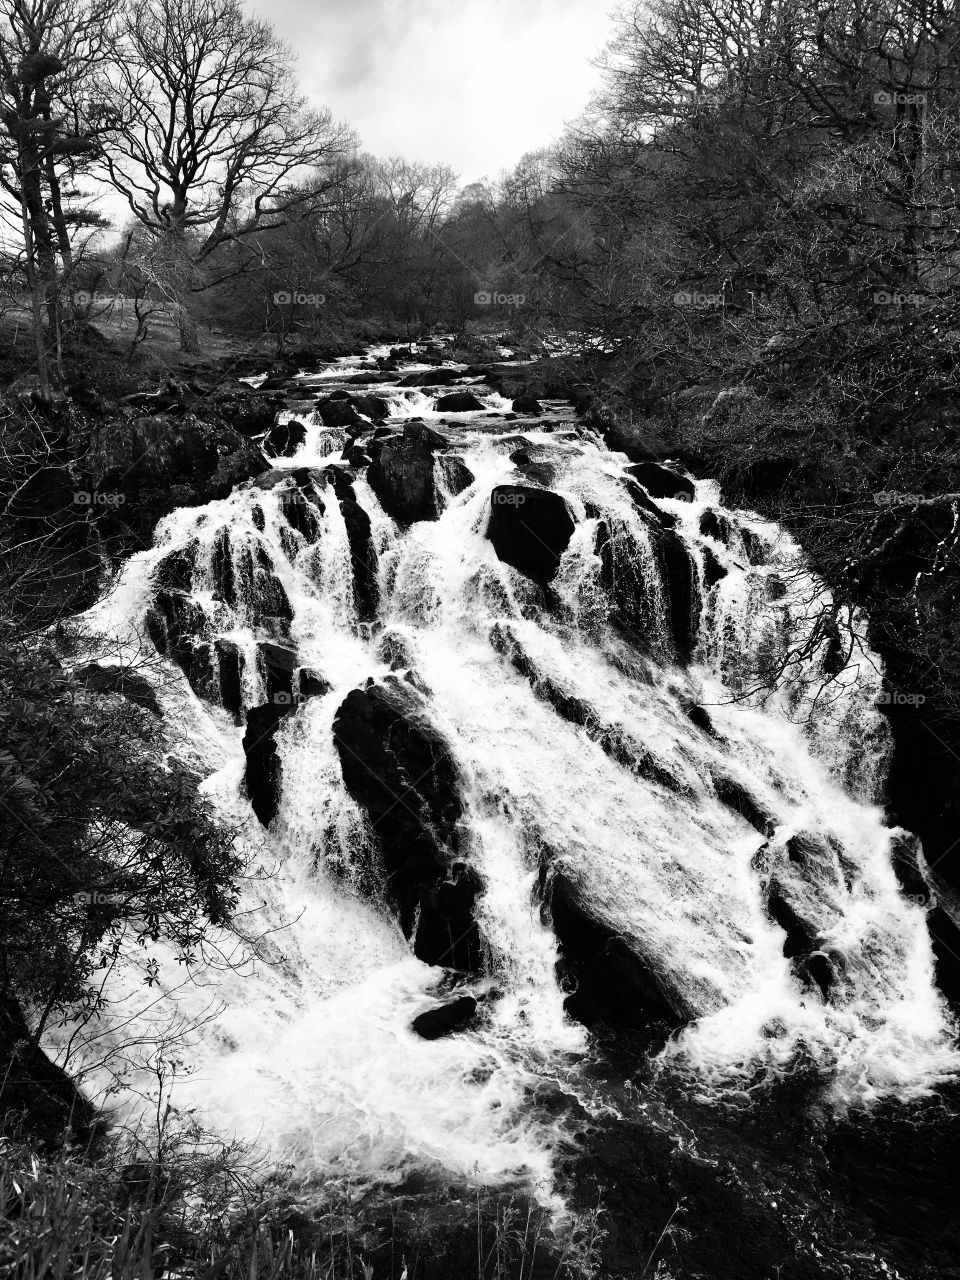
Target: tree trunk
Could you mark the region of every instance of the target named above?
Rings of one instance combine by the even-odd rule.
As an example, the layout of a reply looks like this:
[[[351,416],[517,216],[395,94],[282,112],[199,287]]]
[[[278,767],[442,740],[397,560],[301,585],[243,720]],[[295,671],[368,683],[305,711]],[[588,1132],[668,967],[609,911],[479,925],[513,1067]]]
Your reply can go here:
[[[50,387],[47,363],[46,342],[42,318],[43,302],[36,266],[35,251],[28,210],[21,181],[21,202],[26,269],[31,302],[34,336],[41,396],[46,400],[50,398]]]
[[[201,350],[197,325],[185,304],[180,304],[177,315],[177,320],[180,337],[180,352],[191,354],[200,354]]]
[[[44,204],[39,156],[31,149],[22,151],[20,156],[22,201],[28,224],[27,230],[32,249],[34,268],[31,290],[41,310],[47,310],[48,331],[44,345],[44,372],[41,376],[41,383],[46,380],[48,389],[42,394],[50,396],[50,367],[48,353],[53,342],[57,386],[62,382],[60,335],[60,313],[56,256],[49,222]]]

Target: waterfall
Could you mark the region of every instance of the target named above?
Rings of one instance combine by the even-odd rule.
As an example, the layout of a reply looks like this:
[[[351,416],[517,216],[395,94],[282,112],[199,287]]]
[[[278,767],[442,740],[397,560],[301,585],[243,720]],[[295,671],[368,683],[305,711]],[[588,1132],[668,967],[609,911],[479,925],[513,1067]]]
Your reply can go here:
[[[158,947],[159,981],[143,988],[144,956],[131,949],[110,979],[108,1011],[76,1038],[88,1085],[130,1122],[157,1087],[156,1057],[168,1057],[167,1094],[178,1113],[264,1146],[319,1188],[399,1183],[416,1169],[487,1185],[522,1181],[550,1199],[554,1156],[567,1137],[560,1097],[598,1106],[582,1070],[591,1037],[569,1013],[599,971],[601,984],[629,971],[620,1004],[670,1032],[655,1062],[705,1097],[721,1097],[808,1065],[820,1076],[824,1100],[836,1106],[927,1095],[958,1071],[951,1020],[938,990],[923,907],[900,892],[879,802],[888,744],[876,704],[883,676],[860,616],[837,618],[843,644],[815,630],[830,599],[785,531],[748,513],[725,510],[714,483],[684,481],[673,497],[658,497],[591,433],[573,424],[503,421],[509,401],[480,387],[484,409],[446,425],[423,388],[373,387],[390,402],[390,429],[418,416],[448,436],[432,463],[438,518],[397,522],[369,472],[340,461],[346,434],[311,418],[301,448],[225,499],[170,514],[84,623],[134,654],[161,652],[148,674],[164,707],[170,751],[192,767],[251,862],[236,923],[188,969]],[[480,959],[441,966],[422,959],[429,921],[384,841],[395,820],[420,832],[447,867],[467,867],[476,884],[468,942]],[[528,501],[531,489],[558,494],[574,526],[547,583],[500,559],[489,529],[495,502]],[[245,786],[245,712],[262,707],[276,785],[275,810],[255,815]],[[349,694],[365,716],[384,718],[394,780],[366,779],[344,707]],[[478,1016],[455,1035],[425,1041],[411,1027],[418,1015],[463,992],[477,999]],[[363,797],[365,785],[395,789],[395,813],[377,815]],[[114,1080],[97,1064],[122,1045],[126,1071]],[[425,785],[408,762],[424,758],[431,777]],[[314,376],[329,383],[347,361]]]

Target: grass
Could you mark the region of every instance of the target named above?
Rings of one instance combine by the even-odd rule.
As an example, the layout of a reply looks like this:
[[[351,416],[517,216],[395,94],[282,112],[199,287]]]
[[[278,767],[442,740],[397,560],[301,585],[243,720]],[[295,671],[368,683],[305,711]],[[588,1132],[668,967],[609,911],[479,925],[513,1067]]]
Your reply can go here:
[[[601,1234],[598,1212],[568,1228],[562,1237],[551,1230],[546,1212],[523,1197],[482,1192],[461,1195],[449,1190],[414,1204],[404,1196],[369,1197],[361,1207],[304,1205],[294,1182],[284,1174],[264,1173],[243,1149],[207,1144],[194,1133],[191,1142],[168,1143],[162,1160],[146,1158],[135,1142],[116,1140],[95,1156],[83,1151],[42,1152],[19,1137],[0,1139],[0,1274],[13,1280],[151,1280],[163,1276],[201,1280],[441,1280],[586,1280],[595,1274]]]

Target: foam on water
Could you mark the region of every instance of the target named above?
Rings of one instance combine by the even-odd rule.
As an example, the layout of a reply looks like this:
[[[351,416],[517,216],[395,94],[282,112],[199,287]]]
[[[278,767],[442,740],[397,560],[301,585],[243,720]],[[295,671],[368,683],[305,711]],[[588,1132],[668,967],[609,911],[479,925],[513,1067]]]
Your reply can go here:
[[[131,1118],[152,1087],[147,1063],[164,1028],[181,1028],[180,1071],[170,1094],[178,1110],[268,1146],[319,1185],[396,1182],[414,1167],[492,1184],[523,1177],[547,1199],[563,1121],[530,1101],[544,1080],[583,1098],[578,1065],[588,1046],[586,1032],[566,1016],[556,974],[557,943],[537,890],[544,872],[563,873],[598,919],[662,974],[691,1020],[660,1054],[660,1069],[684,1075],[703,1096],[812,1064],[836,1104],[925,1095],[958,1072],[952,1024],[934,984],[933,956],[922,910],[899,893],[878,801],[887,746],[876,704],[881,674],[861,617],[843,618],[851,660],[828,682],[828,643],[804,644],[827,596],[783,531],[750,516],[727,513],[733,532],[726,542],[699,533],[704,512],[723,510],[715,486],[700,482],[694,502],[664,501],[702,573],[708,550],[727,573],[706,596],[693,663],[675,666],[665,643],[664,587],[655,574],[650,529],[621,479],[627,461],[584,433],[560,437],[523,424],[531,446],[557,470],[554,485],[579,521],[554,585],[559,606],[545,612],[536,587],[499,559],[485,534],[492,486],[518,480],[499,431],[467,418],[456,440],[475,483],[448,501],[440,519],[399,530],[361,477],[354,485],[377,551],[381,603],[375,627],[358,623],[347,526],[329,488],[315,546],[287,525],[278,492],[248,488],[205,507],[174,512],[85,622],[131,646],[140,643],[156,565],[172,548],[201,543],[193,594],[247,656],[247,704],[265,700],[253,659],[259,632],[247,600],[232,609],[214,597],[213,546],[224,528],[235,544],[263,546],[292,605],[291,642],[333,688],[301,705],[278,732],[283,784],[280,812],[268,832],[258,827],[243,793],[242,727],[193,695],[178,671],[162,693],[177,749],[206,776],[204,788],[265,874],[246,885],[237,929],[218,940],[234,967],[212,953],[189,974],[165,956],[158,999],[142,1014],[141,957],[129,955],[114,980],[115,1007],[86,1038],[91,1082],[108,1087],[97,1061],[136,1027],[143,1041],[118,1092],[121,1114]],[[429,1044],[411,1032],[412,1018],[435,1003],[441,973],[416,960],[387,908],[363,896],[351,874],[371,831],[343,784],[331,726],[347,692],[389,674],[377,646],[384,630],[401,636],[423,693],[424,714],[449,744],[459,773],[467,856],[486,884],[477,907],[490,973],[466,988],[488,999],[478,1028]],[[601,517],[647,572],[652,643],[640,653],[611,627],[595,534]],[[836,978],[828,999],[783,957],[784,934],[765,908],[771,882],[801,918],[813,921]],[[540,679],[591,709],[588,727],[565,721],[504,655],[504,636]],[[746,791],[771,819],[766,837],[717,795],[721,778]],[[290,466],[327,466],[330,433],[312,428]],[[616,735],[629,756],[655,761],[658,771],[631,770],[604,750],[595,727]],[[431,417],[432,396],[409,388],[391,403],[396,416]],[[754,678],[771,657],[804,651],[772,692]],[[707,708],[716,732],[707,734],[687,714],[693,702]],[[751,565],[741,530],[763,554]],[[485,416],[509,403],[485,394]]]

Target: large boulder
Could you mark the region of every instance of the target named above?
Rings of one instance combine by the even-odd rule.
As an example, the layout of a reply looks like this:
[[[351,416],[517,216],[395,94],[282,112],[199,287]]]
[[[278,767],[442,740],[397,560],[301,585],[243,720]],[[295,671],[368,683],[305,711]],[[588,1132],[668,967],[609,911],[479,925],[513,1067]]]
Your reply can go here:
[[[216,596],[253,626],[273,623],[282,629],[292,620],[293,614],[289,599],[276,571],[276,566],[265,545],[258,539],[245,539],[238,544],[227,528],[222,528],[215,538],[212,559],[212,572]]]
[[[486,535],[493,545],[499,559],[513,566],[526,576],[540,583],[549,582],[557,573],[562,555],[568,545],[575,528],[575,522],[569,507],[562,497],[551,490],[520,486],[504,486],[495,487],[491,495],[491,512]]]
[[[411,937],[419,914],[430,923],[414,939],[414,951],[428,962],[466,970],[479,967],[480,941],[470,911],[478,884],[460,864],[453,875],[462,807],[457,770],[446,743],[424,716],[422,697],[409,685],[390,675],[384,682],[352,691],[341,705],[334,720],[334,738],[347,791],[367,814],[380,854],[357,868],[370,892],[382,895],[395,908],[405,936]],[[451,922],[464,927],[447,938],[443,929]]]
[[[145,626],[150,639],[158,652],[173,659],[184,673],[194,693],[208,701],[219,702],[219,688],[208,622],[204,610],[184,592],[162,589],[157,592],[145,615]]]
[[[263,451],[270,457],[286,456],[292,457],[303,444],[307,435],[307,426],[293,417],[286,422],[275,424],[266,435],[263,444]]]
[[[271,701],[263,705],[251,708],[247,713],[246,728],[242,744],[245,757],[245,780],[246,790],[255,814],[264,827],[268,827],[278,811],[281,790],[281,768],[275,738],[284,719],[294,709],[290,703]]]
[[[266,434],[274,424],[279,411],[285,406],[282,395],[264,395],[261,389],[256,392],[235,387],[219,387],[205,395],[199,403],[204,413],[217,416],[229,427],[245,438],[252,438]]]
[[[22,1129],[21,1135],[58,1152],[63,1150],[64,1137],[68,1134],[81,1142],[89,1143],[96,1133],[97,1111],[70,1076],[46,1055],[39,1045],[12,990],[8,986],[0,997],[0,1109],[8,1126]],[[16,1219],[23,1214],[23,1200],[16,1192],[9,1201]]]
[[[334,490],[345,524],[352,560],[354,598],[359,620],[363,622],[373,621],[379,604],[378,560],[372,537],[372,528],[369,516],[357,500],[350,474],[341,468],[330,466],[321,474]]]
[[[435,464],[438,453],[447,447],[448,441],[444,436],[421,423],[407,424],[402,436],[390,436],[373,441],[369,447],[372,460],[367,472],[367,479],[387,513],[404,526],[420,520],[437,520],[443,507],[443,498],[436,481]],[[457,492],[472,482],[473,476],[460,462],[457,468],[445,468],[444,476]]]
[[[473,917],[474,904],[483,887],[480,877],[462,863],[455,863],[449,877],[433,887],[428,885],[421,890],[420,905],[415,938],[415,954],[429,964],[474,971],[481,967],[480,937]]]
[[[439,397],[436,401],[435,407],[437,411],[442,412],[459,413],[481,411],[485,408],[482,403],[471,391],[458,391]]]
[[[574,877],[559,869],[552,869],[547,880],[545,902],[560,949],[559,975],[567,990],[571,991],[564,1004],[568,1014],[588,1026],[600,1022],[640,1028],[654,1022],[665,1022],[677,1027],[695,1015],[671,982],[667,973],[621,934],[614,924],[599,917]]]
[[[166,415],[122,416],[107,420],[91,433],[88,450],[78,465],[78,471],[89,477],[89,486],[98,493],[111,495],[115,503],[105,511],[117,528],[104,531],[116,534],[116,547],[149,545],[157,520],[178,507],[199,505],[228,496],[234,487],[269,468],[258,446],[215,418],[204,420],[190,413],[179,416]]]
[[[362,420],[349,399],[331,398],[318,403],[315,408],[315,412],[321,419],[324,425],[329,428],[356,427],[362,426]]]
[[[542,412],[542,407],[539,401],[534,395],[527,393],[522,393],[513,398],[512,404],[512,409],[514,413],[521,414],[525,416],[539,416]]]
[[[390,416],[390,409],[386,400],[376,395],[369,394],[352,396],[352,405],[358,412],[376,423],[380,423]]]
[[[240,723],[243,709],[243,655],[235,642],[219,637],[214,641],[214,652],[216,659],[221,704],[233,717],[236,723]]]
[[[423,1039],[434,1040],[465,1028],[475,1019],[477,1011],[477,1000],[469,996],[463,996],[440,1005],[417,1016],[412,1023],[413,1031]]]
[[[660,498],[692,500],[695,494],[695,485],[691,479],[656,462],[647,461],[638,463],[627,468],[628,473],[643,486],[653,498]]]
[[[294,698],[294,676],[298,663],[297,652],[292,646],[272,641],[261,641],[257,647],[257,664],[259,673],[264,684],[268,701],[282,705],[290,705]]]
[[[454,384],[465,375],[462,370],[448,368],[436,368],[426,371],[420,371],[408,374],[401,379],[398,385],[402,387],[413,387],[448,386]]]
[[[600,561],[600,579],[609,599],[611,621],[636,644],[648,652],[656,651],[684,662],[688,661],[696,644],[701,610],[697,568],[688,548],[674,530],[650,527],[648,535],[661,588],[659,593],[647,578],[649,557],[631,530],[603,518],[597,525],[595,549]],[[663,613],[656,613],[657,601],[665,608]]]

